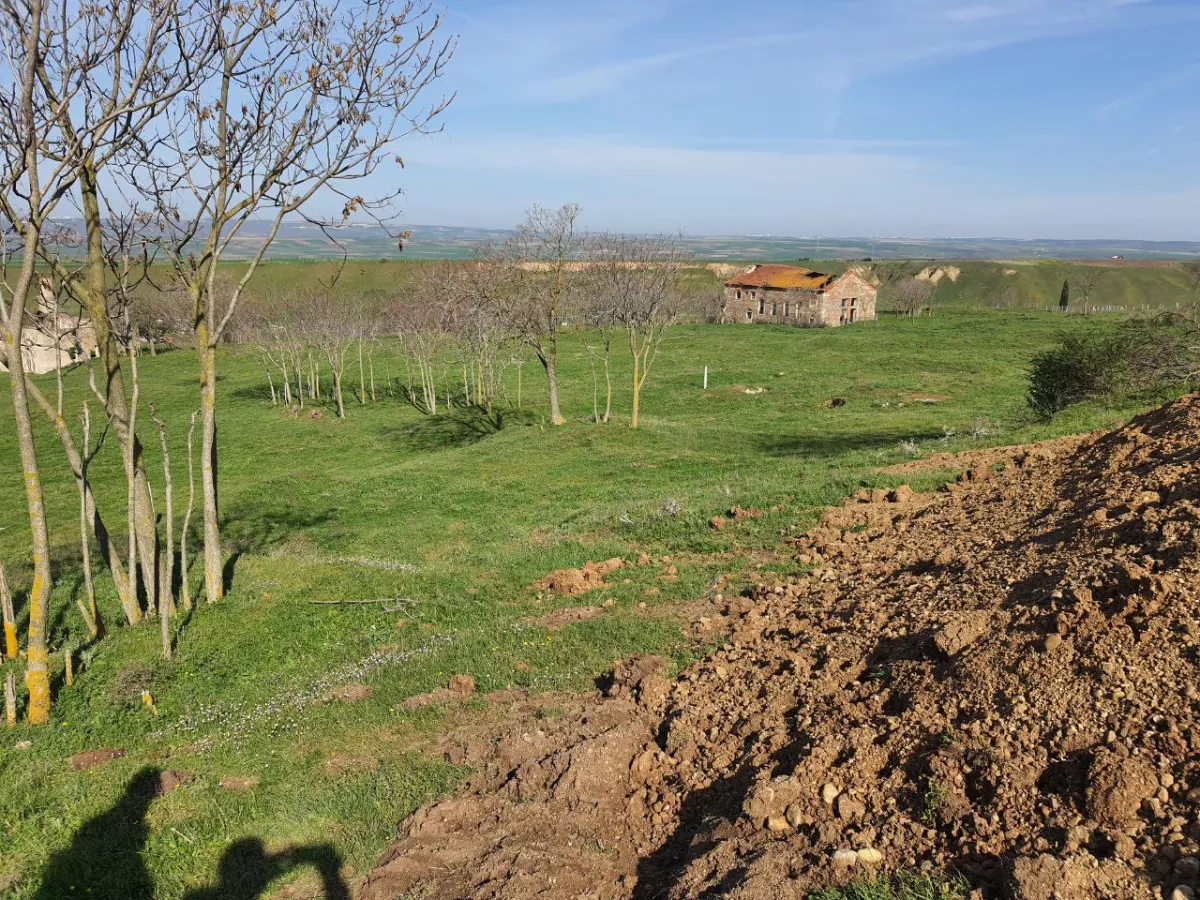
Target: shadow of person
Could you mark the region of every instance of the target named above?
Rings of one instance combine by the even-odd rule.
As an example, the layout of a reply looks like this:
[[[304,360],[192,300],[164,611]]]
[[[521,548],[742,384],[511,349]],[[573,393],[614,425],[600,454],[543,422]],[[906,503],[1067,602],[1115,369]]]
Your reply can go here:
[[[154,900],[153,884],[142,858],[142,850],[149,832],[145,817],[151,803],[160,792],[161,774],[157,768],[148,767],[141,770],[131,779],[119,801],[109,810],[85,822],[76,832],[67,848],[53,855],[45,867],[36,900],[60,900],[65,897],[85,895],[98,900]]]
[[[230,845],[222,856],[218,869],[218,882],[216,886],[187,894],[184,900],[257,900],[272,881],[298,867],[311,864],[320,876],[324,900],[350,900],[349,888],[340,875],[342,859],[331,845],[318,845],[284,850],[277,853],[267,853],[262,841],[257,838],[243,838]]]

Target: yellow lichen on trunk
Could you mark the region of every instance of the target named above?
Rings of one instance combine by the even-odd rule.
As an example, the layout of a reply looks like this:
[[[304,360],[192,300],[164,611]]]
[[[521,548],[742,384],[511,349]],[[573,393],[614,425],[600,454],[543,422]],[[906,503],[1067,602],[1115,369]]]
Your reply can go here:
[[[44,725],[49,722],[50,702],[50,691],[48,657],[44,648],[29,646],[27,667],[25,679],[29,695],[27,717],[30,725]]]

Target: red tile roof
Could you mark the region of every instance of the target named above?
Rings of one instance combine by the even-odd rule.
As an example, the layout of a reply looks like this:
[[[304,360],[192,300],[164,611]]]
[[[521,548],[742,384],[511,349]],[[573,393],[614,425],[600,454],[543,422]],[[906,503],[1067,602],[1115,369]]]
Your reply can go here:
[[[726,282],[727,286],[738,287],[813,290],[821,290],[833,280],[832,276],[795,266],[776,264],[758,265],[746,272]]]

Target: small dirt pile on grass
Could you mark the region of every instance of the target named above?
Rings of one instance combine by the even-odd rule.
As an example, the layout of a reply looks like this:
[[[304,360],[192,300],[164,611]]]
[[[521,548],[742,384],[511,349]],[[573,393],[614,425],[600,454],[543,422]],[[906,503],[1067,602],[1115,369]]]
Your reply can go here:
[[[963,876],[977,897],[1073,900],[1191,897],[1200,875],[1200,399],[1189,396],[1063,454],[1015,448],[999,472],[982,468],[940,493],[849,501],[796,543],[796,557],[815,562],[814,572],[764,582],[728,606],[735,625],[726,645],[670,682],[644,661],[619,668],[607,693],[554,722],[521,723],[473,745],[477,775],[466,792],[417,813],[366,885],[364,897],[612,898],[791,898],[891,871],[927,868]]]
[[[613,558],[600,563],[590,562],[579,568],[558,570],[552,572],[543,579],[536,583],[535,587],[559,596],[575,596],[605,586],[604,577],[623,566],[623,559]]]

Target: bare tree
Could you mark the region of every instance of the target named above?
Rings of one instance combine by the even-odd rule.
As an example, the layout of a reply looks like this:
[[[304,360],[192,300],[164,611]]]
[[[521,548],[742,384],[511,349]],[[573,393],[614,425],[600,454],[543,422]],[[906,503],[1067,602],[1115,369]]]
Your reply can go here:
[[[481,249],[475,282],[480,298],[515,335],[533,351],[546,372],[551,425],[566,424],[560,409],[558,393],[558,340],[563,312],[578,274],[578,261],[583,253],[585,237],[576,228],[581,208],[575,204],[566,204],[556,210],[548,210],[536,204],[528,210],[526,221],[519,225],[512,236],[499,244]]]
[[[89,539],[89,527],[87,479],[87,468],[94,456],[91,447],[91,420],[89,406],[84,402],[82,414],[83,433],[82,431],[83,448],[80,477],[76,480],[80,501],[80,528],[81,564],[84,578],[85,596],[78,601],[85,622],[93,639],[97,639],[103,635],[103,623],[97,606],[95,588],[91,562],[91,551]]]
[[[452,262],[441,262],[421,267],[416,274],[408,295],[392,303],[386,314],[390,329],[399,336],[406,360],[415,364],[420,382],[420,397],[411,382],[408,386],[409,403],[429,414],[437,414],[439,373],[451,348],[450,320],[453,312],[467,289],[464,269]]]
[[[593,240],[591,273],[600,283],[600,292],[608,296],[616,324],[625,331],[632,359],[632,410],[630,428],[639,428],[641,395],[662,342],[681,312],[683,296],[676,283],[679,270],[688,257],[673,240],[663,237],[636,237],[617,235],[605,235]]]
[[[1095,310],[1097,295],[1100,287],[1110,274],[1110,270],[1101,266],[1081,266],[1071,279],[1073,292],[1082,302],[1083,311],[1086,316]]]
[[[180,602],[184,610],[191,610],[193,606],[190,589],[188,555],[188,533],[195,502],[194,453],[194,437],[198,411],[192,413],[187,439],[188,477],[188,502],[182,522],[180,538]]]
[[[884,287],[884,297],[890,308],[911,318],[919,317],[930,304],[936,288],[930,281],[906,275],[888,282]]]
[[[612,411],[612,397],[611,356],[614,333],[618,323],[609,274],[599,265],[590,265],[575,296],[573,306],[573,315],[585,329],[582,339],[589,358],[593,384],[593,421],[598,424],[610,422]],[[596,368],[598,358],[601,365],[605,388],[605,401],[603,414],[599,407],[599,375]]]
[[[306,306],[310,312],[308,318],[310,338],[329,366],[333,387],[333,392],[338,418],[346,419],[343,384],[347,357],[358,339],[359,331],[358,318],[354,311],[349,309],[329,292],[317,289]]]
[[[31,0],[27,3],[5,3],[0,12],[0,41],[5,47],[0,59],[11,87],[0,99],[0,150],[5,160],[0,179],[0,211],[20,241],[21,263],[15,281],[9,281],[7,266],[10,246],[6,233],[3,247],[4,267],[0,274],[0,319],[7,366],[30,525],[33,580],[30,590],[26,680],[29,691],[28,717],[31,725],[49,722],[50,698],[48,636],[51,572],[48,529],[42,484],[26,386],[23,354],[26,307],[34,284],[37,253],[48,218],[62,195],[54,193],[56,177],[64,193],[69,187],[70,177],[55,165],[46,177],[48,164],[39,131],[45,123],[38,115],[38,81],[46,50],[43,40],[46,12],[42,0]]]
[[[168,445],[166,424],[159,414],[154,404],[150,404],[149,408],[152,420],[159,430],[164,480],[164,501],[165,549],[167,581],[160,589],[158,611],[160,616],[162,647],[165,658],[171,659],[171,645],[169,623],[170,614],[175,604],[173,583],[174,575],[174,495],[170,454]]]
[[[215,603],[223,593],[217,490],[216,352],[248,284],[285,221],[297,216],[332,230],[359,213],[383,221],[399,191],[372,200],[352,193],[353,185],[394,157],[392,147],[405,135],[428,132],[450,100],[443,97],[421,106],[421,97],[440,76],[453,51],[455,40],[440,37],[441,19],[424,6],[395,0],[253,2],[233,5],[216,0],[193,3],[215,30],[216,60],[148,136],[128,168],[129,178],[157,213],[157,245],[165,252],[178,282],[188,293],[200,373],[201,455],[206,597]],[[229,290],[217,292],[218,264],[239,247],[250,252]],[[317,196],[344,199],[341,216],[322,218],[308,211]],[[266,217],[266,227],[256,235],[254,221]]]
[[[14,661],[18,656],[19,651],[18,638],[12,596],[6,577],[4,567],[0,564],[0,618],[3,624],[3,656]]]
[[[121,330],[121,314],[110,309],[113,221],[127,204],[109,179],[114,163],[148,132],[174,98],[190,86],[213,52],[212,31],[205,17],[170,0],[119,0],[101,16],[91,7],[58,0],[42,26],[46,51],[37,69],[44,155],[61,169],[83,221],[83,270],[80,278],[63,278],[69,290],[87,311],[95,328],[103,372],[99,385],[124,460],[132,458],[136,531],[145,582],[152,592],[161,578],[153,570],[157,557],[157,537],[148,481],[137,436],[128,426],[128,401],[117,337]],[[62,275],[62,264],[44,242],[38,249],[44,263]],[[118,243],[131,236],[123,226],[117,229]]]
[[[490,416],[496,412],[496,401],[501,390],[503,374],[509,363],[512,335],[494,307],[487,303],[474,288],[476,265],[447,264],[455,269],[451,277],[442,279],[447,286],[444,322],[446,331],[453,337],[462,372],[465,402],[476,406]]]

